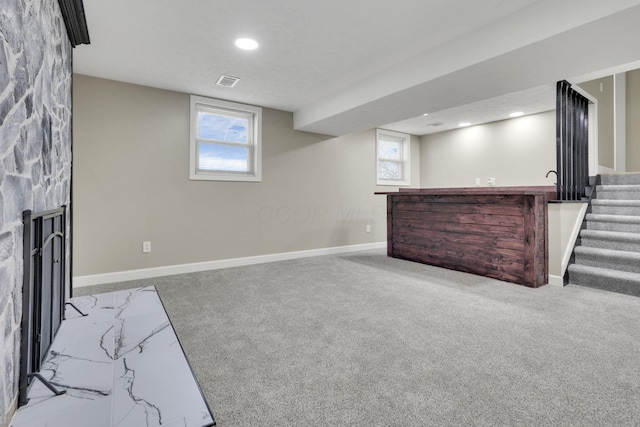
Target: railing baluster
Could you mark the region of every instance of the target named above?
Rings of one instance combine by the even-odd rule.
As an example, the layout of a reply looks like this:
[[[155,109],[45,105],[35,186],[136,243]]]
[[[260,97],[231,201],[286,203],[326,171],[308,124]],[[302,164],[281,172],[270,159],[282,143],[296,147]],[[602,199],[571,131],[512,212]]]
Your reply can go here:
[[[557,84],[556,117],[556,147],[558,180],[557,185],[558,200],[580,200],[586,197],[586,187],[588,183],[588,100],[572,89],[570,83],[560,80]]]
[[[556,186],[557,196],[557,200],[563,200],[562,188],[563,182],[563,168],[561,167],[563,160],[563,153],[561,148],[562,140],[562,121],[563,123],[562,114],[563,110],[562,103],[563,98],[562,93],[563,86],[562,82],[558,82],[556,89],[556,145],[557,181]]]

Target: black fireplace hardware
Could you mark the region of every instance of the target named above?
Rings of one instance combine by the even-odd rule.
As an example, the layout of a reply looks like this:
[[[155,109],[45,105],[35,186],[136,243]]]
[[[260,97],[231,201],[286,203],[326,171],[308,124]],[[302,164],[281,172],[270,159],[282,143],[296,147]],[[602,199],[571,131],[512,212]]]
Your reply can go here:
[[[23,286],[23,302],[21,332],[21,350],[18,406],[26,405],[28,388],[33,378],[37,378],[55,394],[59,395],[65,392],[58,390],[43,377],[39,373],[41,365],[57,332],[64,317],[65,302],[67,289],[66,254],[66,233],[67,227],[66,206],[60,208],[35,214],[28,210],[23,212],[24,231],[23,236],[23,257],[24,263]]]
[[[40,374],[38,373],[32,373],[27,375],[29,379],[36,378],[52,392],[53,392],[55,396],[61,395],[66,393],[66,390],[60,390],[56,389],[53,385]],[[26,404],[29,400],[27,397],[22,404]]]
[[[84,313],[77,307],[72,303],[71,302],[67,302],[66,301],[65,306],[70,306],[78,312],[82,317],[88,316],[88,314]]]

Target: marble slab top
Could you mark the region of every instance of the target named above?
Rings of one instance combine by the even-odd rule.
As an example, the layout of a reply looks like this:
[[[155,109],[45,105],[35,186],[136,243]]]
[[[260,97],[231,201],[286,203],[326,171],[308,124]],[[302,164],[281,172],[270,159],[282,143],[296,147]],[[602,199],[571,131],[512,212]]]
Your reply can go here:
[[[49,427],[124,427],[163,426],[202,427],[215,425],[215,421],[173,329],[155,288],[147,287],[74,298],[68,300],[88,316],[84,317],[67,305],[66,315],[42,365],[40,374],[58,389],[67,391],[64,395],[56,396],[36,379],[32,380],[28,393],[29,402],[17,410],[10,427],[44,426]]]

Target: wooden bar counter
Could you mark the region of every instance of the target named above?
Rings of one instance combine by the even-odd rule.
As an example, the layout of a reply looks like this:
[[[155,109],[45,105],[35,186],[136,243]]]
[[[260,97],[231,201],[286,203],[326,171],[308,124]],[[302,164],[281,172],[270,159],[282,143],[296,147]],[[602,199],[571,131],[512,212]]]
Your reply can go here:
[[[535,186],[531,187],[486,187],[419,189],[405,189],[392,193],[375,193],[387,195],[387,239],[389,256],[490,277],[535,288],[548,283],[547,201],[556,199],[556,186]]]

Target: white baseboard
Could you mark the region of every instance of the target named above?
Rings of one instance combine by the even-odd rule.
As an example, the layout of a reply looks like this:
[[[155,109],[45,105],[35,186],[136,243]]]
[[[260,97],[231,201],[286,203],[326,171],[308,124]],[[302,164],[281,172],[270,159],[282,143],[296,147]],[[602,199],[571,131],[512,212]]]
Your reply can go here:
[[[73,288],[143,279],[203,271],[258,264],[317,256],[386,248],[387,241],[372,243],[307,250],[237,258],[219,260],[195,263],[166,266],[93,275],[77,276],[73,278]]]
[[[564,286],[564,282],[563,277],[554,275],[549,275],[548,278],[548,285],[553,286],[565,287]]]
[[[598,165],[598,174],[615,174],[616,172],[616,170],[604,166]]]

